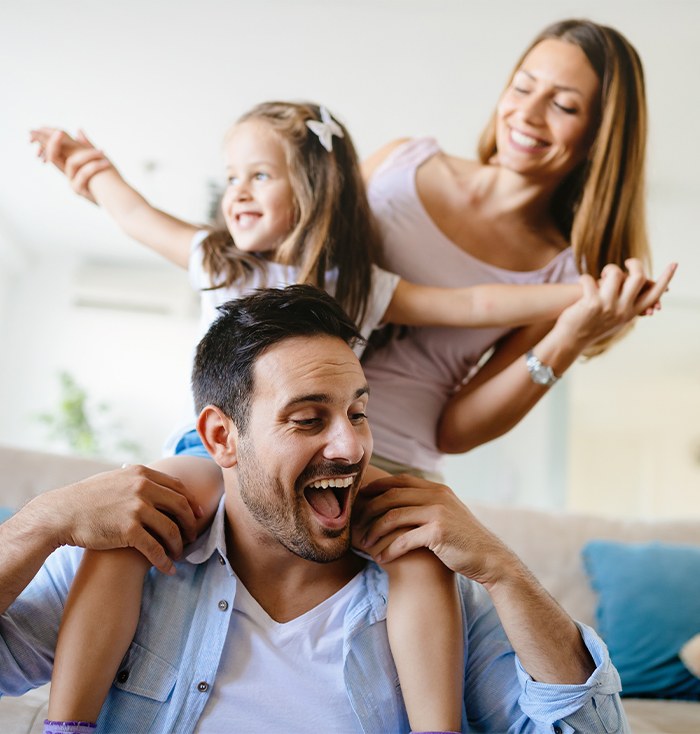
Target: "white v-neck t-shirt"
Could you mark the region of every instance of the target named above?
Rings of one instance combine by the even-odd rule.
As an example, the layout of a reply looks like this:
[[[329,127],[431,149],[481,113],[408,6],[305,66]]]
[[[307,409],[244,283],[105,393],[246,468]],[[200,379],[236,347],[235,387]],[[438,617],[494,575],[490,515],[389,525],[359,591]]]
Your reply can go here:
[[[335,594],[301,616],[282,624],[272,620],[238,579],[231,620],[215,684],[196,730],[197,734],[287,734],[315,732],[353,734],[363,731],[350,703],[343,674],[343,619],[356,594],[363,593],[361,572]]]

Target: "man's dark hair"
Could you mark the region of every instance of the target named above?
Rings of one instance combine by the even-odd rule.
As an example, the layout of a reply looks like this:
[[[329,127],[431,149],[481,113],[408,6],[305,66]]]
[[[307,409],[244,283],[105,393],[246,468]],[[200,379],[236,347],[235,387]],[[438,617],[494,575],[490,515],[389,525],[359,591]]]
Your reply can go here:
[[[327,335],[337,337],[352,347],[355,343],[364,341],[356,327],[337,302],[323,290],[309,285],[292,285],[282,289],[259,290],[248,296],[229,301],[218,308],[221,314],[212,324],[197,348],[192,375],[192,386],[196,408],[198,412],[208,405],[215,405],[234,421],[239,432],[244,433],[247,427],[251,399],[254,389],[253,366],[258,357],[268,348],[286,339],[301,336]]]

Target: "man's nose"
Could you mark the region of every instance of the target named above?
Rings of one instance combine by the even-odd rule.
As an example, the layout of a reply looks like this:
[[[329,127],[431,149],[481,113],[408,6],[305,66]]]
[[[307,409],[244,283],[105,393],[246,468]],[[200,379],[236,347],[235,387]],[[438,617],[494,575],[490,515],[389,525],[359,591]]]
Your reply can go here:
[[[348,420],[336,421],[329,429],[328,439],[323,451],[325,459],[353,464],[361,461],[365,452],[365,444],[363,440],[363,431],[357,426]]]

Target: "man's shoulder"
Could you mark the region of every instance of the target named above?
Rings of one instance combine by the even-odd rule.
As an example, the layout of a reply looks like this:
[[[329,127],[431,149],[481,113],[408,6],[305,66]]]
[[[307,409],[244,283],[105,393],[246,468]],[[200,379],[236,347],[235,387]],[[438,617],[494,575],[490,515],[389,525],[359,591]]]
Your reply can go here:
[[[35,580],[45,576],[66,578],[71,580],[73,579],[86,549],[73,546],[62,546],[57,549],[47,558]]]

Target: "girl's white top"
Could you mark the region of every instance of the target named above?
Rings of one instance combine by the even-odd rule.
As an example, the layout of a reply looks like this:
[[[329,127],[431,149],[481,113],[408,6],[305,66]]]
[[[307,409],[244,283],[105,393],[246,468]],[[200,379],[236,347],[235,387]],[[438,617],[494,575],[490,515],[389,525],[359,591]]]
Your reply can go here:
[[[219,315],[217,307],[230,300],[239,298],[261,288],[282,288],[298,282],[299,268],[266,261],[264,271],[256,268],[246,280],[238,282],[229,287],[206,290],[213,285],[210,275],[203,268],[202,243],[208,233],[200,230],[194,237],[191,248],[189,264],[189,276],[192,287],[200,292],[201,304],[200,337],[204,336],[210,325]],[[373,265],[371,290],[364,320],[358,325],[363,337],[367,338],[382,322],[383,317],[390,303],[400,278]],[[325,281],[325,290],[334,297],[339,271],[335,268],[326,272]],[[365,346],[360,346],[356,350],[359,357]]]

